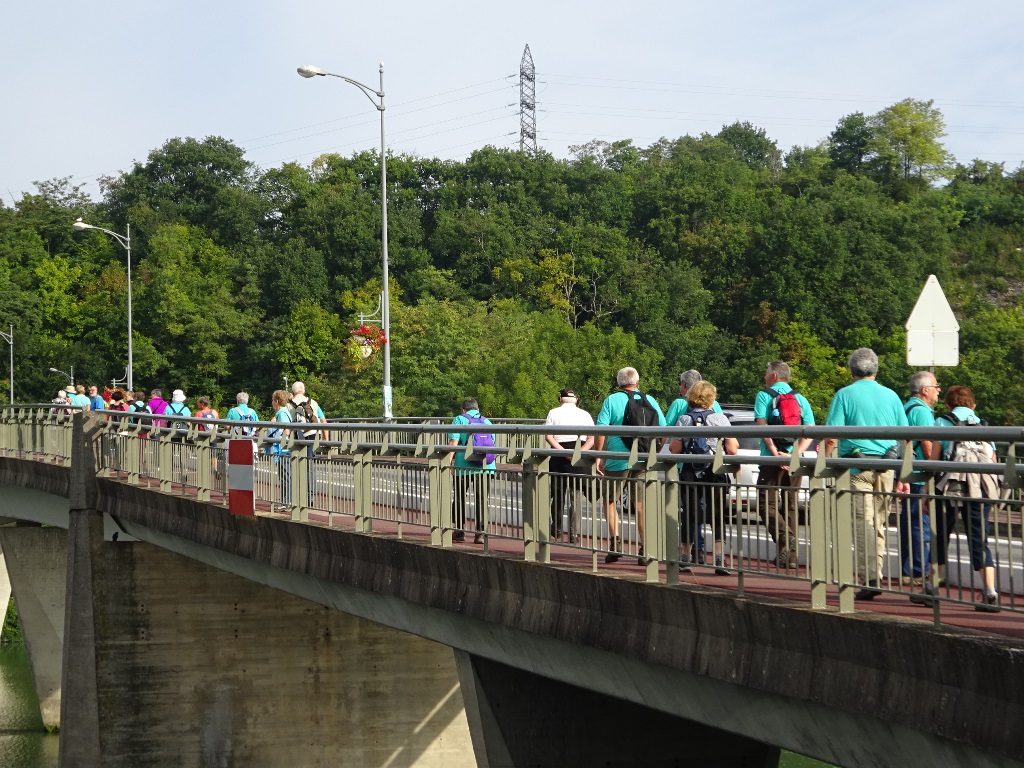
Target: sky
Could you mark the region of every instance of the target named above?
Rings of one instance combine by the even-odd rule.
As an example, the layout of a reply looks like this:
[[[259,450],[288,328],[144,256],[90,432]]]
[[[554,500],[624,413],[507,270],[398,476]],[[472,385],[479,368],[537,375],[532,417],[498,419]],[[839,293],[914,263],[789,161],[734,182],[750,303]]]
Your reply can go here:
[[[0,27],[0,98],[5,107],[0,126],[0,195],[7,206],[34,190],[33,181],[69,177],[98,201],[100,177],[126,171],[173,137],[224,136],[245,149],[247,158],[263,169],[291,161],[306,165],[325,152],[350,153],[380,148],[379,114],[356,88],[336,78],[300,79],[295,68],[307,63],[378,87],[378,63],[384,62],[387,146],[390,152],[462,160],[480,146],[519,146],[519,67],[525,44],[530,46],[536,70],[538,147],[565,158],[573,145],[630,138],[642,147],[664,138],[713,133],[739,119],[763,128],[782,150],[822,142],[845,114],[876,112],[904,98],[933,99],[947,121],[946,147],[961,163],[979,158],[1015,169],[1024,163],[1024,95],[1019,93],[1023,59],[1024,2],[1012,1],[966,3],[943,0],[863,1],[859,3],[666,0],[478,3],[387,0],[361,4],[310,0],[233,3],[110,0],[94,5],[55,0],[49,3],[8,3]]]

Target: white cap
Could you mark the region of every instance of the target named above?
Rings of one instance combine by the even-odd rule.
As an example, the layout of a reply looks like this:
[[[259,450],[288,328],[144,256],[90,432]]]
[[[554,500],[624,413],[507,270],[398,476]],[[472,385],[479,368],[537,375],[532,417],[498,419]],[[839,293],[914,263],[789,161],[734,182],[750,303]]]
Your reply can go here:
[[[177,403],[181,403],[185,402],[185,395],[183,391],[179,389],[175,389],[172,394],[172,402]]]

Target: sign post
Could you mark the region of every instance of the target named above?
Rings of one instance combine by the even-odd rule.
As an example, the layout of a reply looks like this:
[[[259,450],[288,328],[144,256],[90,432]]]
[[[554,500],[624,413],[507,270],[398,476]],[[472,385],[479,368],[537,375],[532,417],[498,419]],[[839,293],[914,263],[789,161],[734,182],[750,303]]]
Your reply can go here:
[[[907,335],[907,364],[914,367],[955,366],[959,364],[959,325],[936,277],[930,274],[906,325]]]

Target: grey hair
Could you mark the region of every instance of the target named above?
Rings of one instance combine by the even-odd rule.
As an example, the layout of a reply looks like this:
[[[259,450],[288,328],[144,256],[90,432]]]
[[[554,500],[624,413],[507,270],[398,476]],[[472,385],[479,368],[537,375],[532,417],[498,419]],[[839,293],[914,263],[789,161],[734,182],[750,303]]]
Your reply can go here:
[[[639,380],[639,375],[635,368],[630,367],[626,367],[618,370],[616,377],[617,386],[620,388],[626,388],[638,384]]]
[[[785,382],[789,382],[791,375],[791,371],[789,365],[782,361],[772,361],[767,364],[767,371],[775,374],[780,381]]]
[[[934,375],[928,371],[919,371],[911,376],[908,387],[910,395],[916,395],[921,393],[923,389],[931,385]]]
[[[236,404],[248,404],[249,400],[249,394],[245,392],[239,392],[236,396]]]
[[[479,410],[479,406],[478,401],[474,398],[465,398],[462,403],[462,410],[465,411],[475,410]]]
[[[879,364],[877,355],[871,348],[859,348],[850,355],[848,362],[848,367],[852,375],[856,378],[864,378],[876,375],[878,371]]]
[[[680,384],[685,385],[688,391],[695,383],[702,380],[702,376],[698,370],[690,369],[680,374],[679,379]]]
[[[305,394],[305,387],[303,382],[299,381],[295,381],[291,386],[291,393],[294,395]]]

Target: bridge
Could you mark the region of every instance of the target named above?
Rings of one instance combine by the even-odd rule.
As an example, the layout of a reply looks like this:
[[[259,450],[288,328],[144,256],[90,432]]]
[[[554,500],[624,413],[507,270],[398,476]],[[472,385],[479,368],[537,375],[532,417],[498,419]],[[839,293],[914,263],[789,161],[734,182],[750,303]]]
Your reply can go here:
[[[19,523],[0,532],[45,719],[61,729],[61,765],[369,765],[593,766],[775,765],[781,747],[844,766],[1024,765],[1020,508],[1015,455],[1022,430],[987,428],[981,438],[1001,441],[1004,460],[989,468],[1014,489],[1012,498],[990,512],[1002,611],[976,614],[974,572],[954,558],[946,574],[949,584],[927,608],[911,607],[890,551],[880,598],[855,604],[857,551],[852,534],[851,459],[791,460],[809,482],[800,502],[800,565],[791,569],[773,565],[773,542],[740,487],[721,506],[730,577],[699,566],[684,574],[679,554],[678,462],[694,458],[652,453],[633,490],[644,507],[619,521],[623,559],[605,566],[610,537],[603,506],[622,490],[595,476],[574,476],[571,494],[582,508],[578,542],[552,540],[549,527],[550,458],[559,453],[542,447],[543,426],[495,425],[502,451],[479,510],[469,499],[466,528],[483,532],[481,544],[453,542],[452,475],[446,425],[333,423],[309,442],[258,424],[254,513],[234,515],[226,505],[231,477],[224,442],[232,423],[140,418],[134,424],[46,407],[9,408],[0,415],[0,515]],[[903,477],[931,481],[934,465],[908,457],[891,463]],[[776,427],[774,433],[847,436],[837,429]],[[943,430],[901,430],[899,438],[934,437]],[[608,455],[575,450],[577,465]],[[682,432],[677,428],[650,431],[662,437]],[[718,468],[738,461],[718,453]]]

